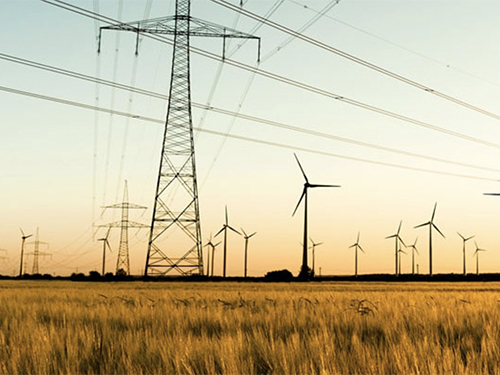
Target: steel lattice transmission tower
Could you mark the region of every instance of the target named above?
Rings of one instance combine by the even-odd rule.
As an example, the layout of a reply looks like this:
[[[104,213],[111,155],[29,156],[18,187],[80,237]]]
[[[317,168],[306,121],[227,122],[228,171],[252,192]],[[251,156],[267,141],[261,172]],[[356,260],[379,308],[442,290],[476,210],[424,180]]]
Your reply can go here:
[[[146,225],[129,220],[129,209],[147,209],[147,207],[134,204],[129,202],[128,197],[128,185],[125,179],[124,193],[122,202],[113,205],[105,206],[104,209],[121,209],[121,221],[110,223],[104,226],[109,228],[114,227],[120,227],[120,240],[116,268],[116,274],[119,270],[123,270],[128,275],[130,275],[130,262],[129,257],[128,234],[128,228],[146,228]]]
[[[33,245],[34,245],[34,249],[32,253],[28,253],[27,255],[33,255],[33,261],[32,274],[39,274],[39,257],[41,256],[45,256],[50,255],[52,254],[40,252],[40,245],[46,245],[47,249],[49,245],[46,241],[44,242],[39,240],[39,228],[37,228],[36,232],[36,236],[34,241],[28,243],[26,244]]]
[[[145,269],[145,275],[166,275],[174,270],[182,275],[191,274],[203,274],[202,243],[192,121],[190,71],[190,36],[210,37],[233,38],[254,39],[258,40],[260,49],[260,38],[189,16],[191,0],[176,0],[176,15],[129,23],[122,23],[101,28],[101,30],[119,30],[137,33],[136,54],[140,33],[150,34],[173,35],[174,39],[169,98],[152,218]]]

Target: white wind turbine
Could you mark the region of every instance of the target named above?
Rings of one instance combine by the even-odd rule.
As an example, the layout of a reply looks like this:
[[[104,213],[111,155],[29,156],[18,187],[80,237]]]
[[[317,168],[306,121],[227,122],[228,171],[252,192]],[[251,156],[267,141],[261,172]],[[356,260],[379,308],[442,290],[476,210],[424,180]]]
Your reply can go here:
[[[248,243],[250,238],[254,236],[257,232],[255,232],[249,235],[242,229],[244,228],[240,228],[243,233],[243,236],[245,240],[244,257],[244,277],[247,278],[247,263],[248,247]]]
[[[466,275],[466,242],[470,240],[476,236],[471,236],[466,238],[461,234],[458,232],[456,233],[462,238],[463,242],[463,250],[462,248],[463,254],[463,275]]]
[[[429,225],[429,273],[431,277],[433,275],[432,262],[432,231],[433,227],[443,238],[445,238],[444,234],[440,231],[438,227],[434,224],[434,219],[436,211],[437,203],[436,201],[430,221],[427,222],[416,226],[413,228],[417,228]]]
[[[398,252],[400,248],[400,243],[404,245],[406,247],[405,243],[404,242],[400,236],[400,232],[402,224],[401,220],[397,231],[395,234],[386,237],[386,239],[394,238],[395,240],[395,275],[398,275],[399,269],[398,265],[399,261],[399,254]]]
[[[227,230],[229,229],[238,234],[240,235],[242,234],[228,224],[228,220],[227,205],[225,208],[225,222],[223,226],[215,236],[216,237],[222,232],[224,232],[223,247],[223,277],[226,277],[227,253]]]
[[[318,188],[341,187],[338,185],[329,185],[313,184],[309,183],[308,178],[304,171],[296,154],[294,155],[305,180],[303,187],[302,195],[300,197],[292,216],[294,215],[304,198],[304,219],[303,244],[302,264],[301,269],[299,274],[299,278],[304,279],[308,279],[310,275],[309,276],[308,261],[308,249],[307,245],[308,237],[308,205],[307,194],[309,188]]]
[[[310,240],[312,244],[311,248],[312,250],[312,275],[314,278],[315,274],[315,248],[323,244],[323,242],[317,243],[316,244],[312,238],[310,238]]]
[[[360,232],[358,232],[356,243],[348,247],[350,248],[354,248],[355,250],[355,272],[354,274],[356,278],[358,275],[358,249],[365,253],[365,252],[359,243],[360,237]]]
[[[483,251],[487,251],[484,249],[480,249],[475,241],[476,249],[473,255],[474,256],[476,256],[476,273],[478,276],[479,272],[479,252]]]

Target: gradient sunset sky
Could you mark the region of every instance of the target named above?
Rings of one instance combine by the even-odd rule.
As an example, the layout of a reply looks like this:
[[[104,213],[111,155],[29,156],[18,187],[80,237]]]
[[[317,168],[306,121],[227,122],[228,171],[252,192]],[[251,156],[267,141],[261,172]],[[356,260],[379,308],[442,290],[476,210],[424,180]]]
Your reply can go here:
[[[191,64],[192,101],[328,135],[323,137],[193,108],[193,126],[199,128],[267,142],[261,143],[195,131],[203,243],[223,225],[226,204],[231,226],[257,233],[249,243],[249,275],[260,276],[271,270],[287,268],[297,275],[301,260],[303,206],[291,217],[303,188],[303,178],[293,155],[295,151],[312,183],[339,184],[341,189],[316,189],[309,192],[309,236],[323,244],[316,249],[316,273],[329,274],[353,274],[354,266],[353,244],[359,231],[365,253],[359,256],[359,273],[394,273],[394,242],[384,238],[395,233],[402,219],[401,235],[409,246],[417,238],[419,272],[428,273],[428,229],[413,227],[428,221],[437,201],[435,222],[446,237],[434,236],[434,273],[462,272],[462,241],[456,232],[475,237],[478,245],[487,251],[480,254],[481,272],[500,272],[500,197],[482,196],[486,192],[500,192],[500,121],[389,77],[298,39],[284,44],[290,36],[265,25],[254,32],[262,38],[262,61],[259,68],[322,90],[478,140],[471,141],[380,114],[193,54]],[[150,209],[131,213],[129,219],[150,225],[163,128],[162,124],[106,114],[8,92],[8,88],[126,112],[164,121],[167,101],[106,87],[7,61],[8,55],[168,95],[172,47],[143,37],[138,56],[134,56],[135,34],[108,32],[103,35],[101,55],[97,55],[97,28],[105,25],[38,0],[2,0],[0,6],[0,104],[0,246],[6,259],[0,260],[0,273],[10,275],[18,273],[22,229],[28,234],[40,229],[40,240],[48,242],[50,257],[40,258],[40,272],[65,275],[101,269],[102,243],[95,240],[105,233],[95,227],[118,219],[120,214],[100,207],[122,201],[124,179],[128,181],[130,201]],[[309,37],[493,114],[500,115],[500,38],[498,1],[413,1],[341,0],[303,33]],[[269,19],[297,31],[331,3],[326,0],[247,0],[244,8],[262,16],[275,9]],[[67,0],[71,3],[124,22],[173,15],[174,0],[94,1]],[[192,0],[192,16],[251,33],[258,23],[207,0]],[[144,269],[148,230],[129,230],[132,274],[141,274]],[[230,59],[256,67],[256,42],[228,41],[227,52]],[[228,248],[228,275],[242,275],[244,239],[230,234]],[[191,45],[221,55],[222,40],[193,38]],[[113,229],[110,238],[113,253],[108,254],[108,271],[114,271],[120,230]],[[475,272],[474,242],[467,243],[468,272]],[[402,261],[403,272],[410,272],[410,249]],[[221,245],[216,255],[215,274],[221,274]],[[425,159],[382,150],[388,148],[429,157]],[[351,141],[374,144],[378,149],[359,146]],[[26,258],[27,272],[31,271],[33,257]],[[344,143],[330,136],[352,140]]]

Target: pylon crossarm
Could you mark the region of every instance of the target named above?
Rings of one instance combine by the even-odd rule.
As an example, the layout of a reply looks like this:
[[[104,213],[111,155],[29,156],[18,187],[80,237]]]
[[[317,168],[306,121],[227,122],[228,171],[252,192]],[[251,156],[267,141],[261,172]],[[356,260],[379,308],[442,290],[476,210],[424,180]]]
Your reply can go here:
[[[249,39],[258,40],[258,57],[257,61],[260,61],[261,41],[260,37],[210,22],[184,15],[170,16],[141,21],[137,21],[128,23],[122,23],[101,27],[99,31],[98,42],[98,54],[101,50],[102,31],[106,30],[125,31],[137,33],[136,49],[134,53],[138,54],[139,35],[142,33],[148,34],[171,35],[183,35],[187,37],[192,36],[202,37],[223,38],[223,59],[225,59],[225,38]],[[190,22],[187,30],[179,30],[176,26],[176,21],[181,20],[185,21],[186,19]]]

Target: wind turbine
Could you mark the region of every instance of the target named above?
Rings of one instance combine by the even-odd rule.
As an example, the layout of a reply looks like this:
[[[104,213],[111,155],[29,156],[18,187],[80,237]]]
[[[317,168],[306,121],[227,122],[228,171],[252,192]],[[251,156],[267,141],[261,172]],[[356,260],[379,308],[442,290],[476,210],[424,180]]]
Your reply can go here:
[[[216,238],[220,233],[224,232],[223,247],[223,277],[226,277],[226,270],[227,250],[227,229],[229,229],[238,234],[240,235],[242,234],[228,224],[228,219],[227,206],[225,206],[225,224],[223,224],[223,226],[215,236]]]
[[[243,231],[243,236],[245,240],[245,244],[244,261],[244,276],[246,279],[247,275],[247,255],[248,245],[249,239],[257,233],[258,232],[255,232],[249,235],[241,228],[242,233]]]
[[[400,236],[400,232],[402,224],[402,220],[401,219],[398,229],[396,233],[392,235],[386,237],[386,239],[395,238],[395,275],[398,275],[398,269],[399,271],[398,264],[398,250],[400,247],[398,246],[399,242],[403,244],[406,248],[406,246],[404,242]]]
[[[466,257],[465,253],[466,247],[466,242],[471,239],[475,237],[473,236],[471,236],[466,238],[458,232],[456,233],[462,238],[463,242],[463,275],[466,275]]]
[[[332,185],[310,184],[306,174],[305,173],[295,152],[294,155],[301,171],[305,180],[303,190],[298,202],[293,212],[292,216],[294,216],[299,206],[304,198],[304,222],[303,245],[303,249],[302,264],[301,269],[299,274],[299,278],[304,279],[308,279],[309,277],[307,244],[308,234],[308,214],[307,216],[308,208],[307,193],[309,188],[328,187],[340,187],[340,185]]]
[[[210,276],[210,272],[212,277],[213,277],[214,271],[214,260],[215,248],[222,242],[219,242],[215,244],[213,244],[212,240],[212,236],[211,234],[209,241],[205,244],[205,248],[206,246],[210,246],[212,249],[212,256],[211,271],[210,268],[210,256],[208,257],[207,276]]]
[[[473,255],[474,256],[476,256],[476,273],[478,276],[479,272],[479,252],[482,251],[487,251],[484,249],[480,249],[475,241],[476,249]]]
[[[315,243],[313,239],[311,237],[310,240],[312,244],[311,248],[312,250],[312,275],[314,278],[315,274],[315,248],[323,244],[322,242],[320,243]]]
[[[20,268],[19,277],[22,277],[23,267],[23,260],[24,254],[25,240],[30,237],[32,236],[32,234],[28,235],[25,235],[25,234],[21,228],[20,229],[20,230],[22,234],[21,255],[20,264]]]
[[[398,274],[401,275],[401,263],[402,265],[401,258],[401,254],[405,254],[406,256],[406,252],[404,252],[400,247],[398,250]]]
[[[440,231],[438,227],[434,224],[434,219],[437,205],[436,201],[430,221],[427,222],[416,226],[413,228],[417,228],[422,227],[428,225],[429,227],[429,273],[431,277],[433,275],[432,270],[432,228],[436,229],[439,234],[444,238],[445,238],[444,234]]]
[[[350,246],[349,248],[355,248],[355,277],[359,276],[358,275],[358,249],[365,253],[360,244],[359,245],[360,232],[358,232],[356,243]]]
[[[415,269],[414,264],[415,266],[414,260],[415,256],[414,256],[416,251],[417,254],[419,254],[418,249],[417,251],[416,245],[418,238],[419,237],[417,237],[412,245],[406,246],[412,248],[412,275],[416,274],[415,273]]]
[[[110,251],[112,251],[109,243],[108,238],[110,233],[111,227],[109,227],[105,237],[97,239],[99,240],[97,241],[102,241],[103,243],[103,253],[102,272],[102,276],[106,275],[105,274],[105,269],[106,251],[106,247],[109,248]]]

